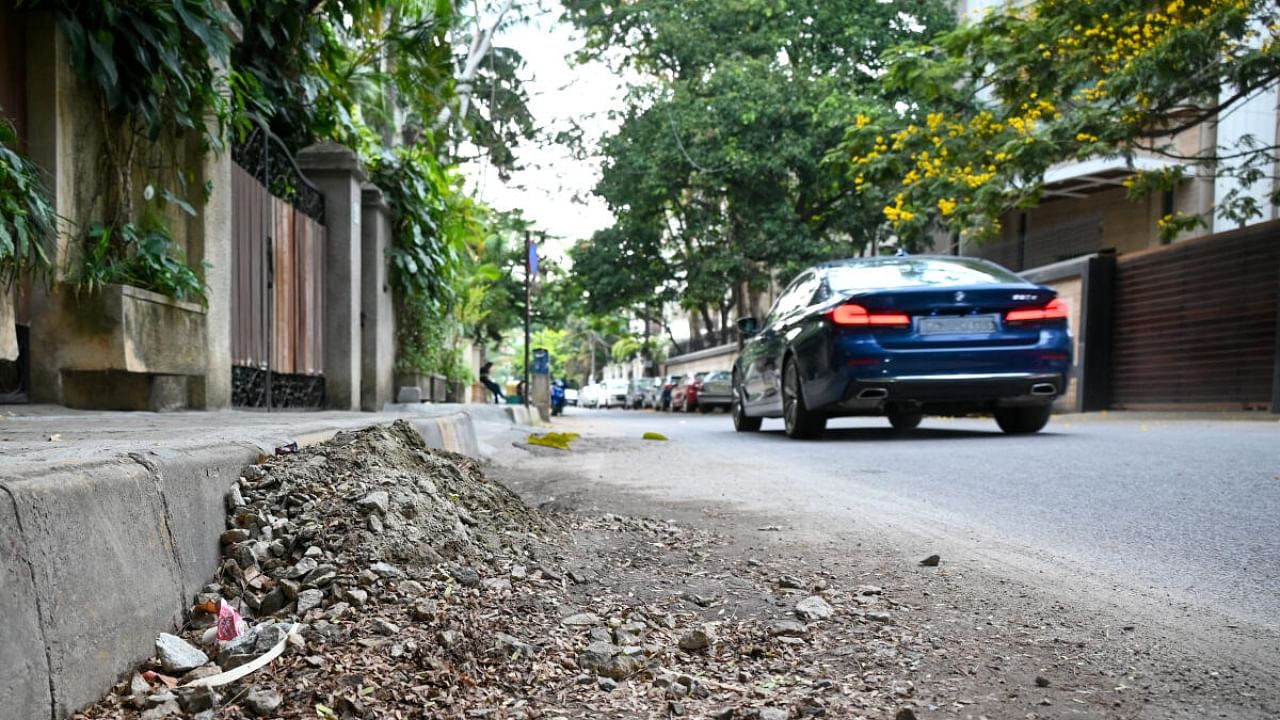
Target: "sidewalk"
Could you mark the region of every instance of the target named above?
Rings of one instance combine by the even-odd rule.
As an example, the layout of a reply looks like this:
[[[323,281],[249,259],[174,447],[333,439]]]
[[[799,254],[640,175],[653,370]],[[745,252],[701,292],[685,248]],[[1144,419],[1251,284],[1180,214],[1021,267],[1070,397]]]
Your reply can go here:
[[[244,466],[293,442],[303,446],[324,441],[339,432],[402,419],[409,421],[429,446],[482,458],[474,425],[509,428],[528,421],[528,414],[495,405],[391,405],[384,413],[235,411],[159,413],[87,412],[52,406],[0,406],[0,618],[0,668],[0,720],[66,716],[101,696],[124,670],[152,654],[155,634],[179,627],[191,599],[215,572],[225,526],[225,496]]]

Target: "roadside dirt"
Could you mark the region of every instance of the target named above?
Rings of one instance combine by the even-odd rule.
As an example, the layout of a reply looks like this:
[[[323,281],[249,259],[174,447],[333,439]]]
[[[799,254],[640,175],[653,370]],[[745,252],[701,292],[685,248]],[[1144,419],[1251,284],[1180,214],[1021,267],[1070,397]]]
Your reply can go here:
[[[604,513],[659,518],[698,529],[710,538],[690,570],[674,558],[636,570],[633,563],[593,560],[596,581],[616,595],[678,594],[686,582],[740,616],[785,615],[788,595],[776,583],[783,574],[804,579],[811,590],[855,601],[841,605],[826,636],[812,639],[802,657],[845,686],[863,692],[874,689],[884,701],[878,708],[827,708],[830,717],[893,717],[894,709],[910,708],[916,717],[1027,718],[1280,719],[1280,647],[1248,637],[1208,637],[1186,632],[1195,620],[1154,616],[1149,609],[1126,607],[1124,598],[1064,577],[1042,576],[1029,583],[1006,572],[954,571],[945,557],[936,568],[902,561],[902,548],[852,528],[820,541],[771,517],[748,514],[734,508],[666,502],[649,494],[627,492],[566,468],[581,466],[585,456],[622,454],[621,463],[644,463],[643,442],[617,438],[586,438],[572,450],[577,460],[522,462],[518,471],[496,467],[489,472],[535,507],[588,516]],[[620,537],[608,552],[575,553],[576,559],[645,557],[644,548],[627,547],[628,538]],[[868,607],[859,605],[858,587],[871,585],[883,590],[874,606],[888,616],[883,622],[867,623]],[[869,666],[868,659],[896,661]],[[919,560],[931,553],[922,546]]]

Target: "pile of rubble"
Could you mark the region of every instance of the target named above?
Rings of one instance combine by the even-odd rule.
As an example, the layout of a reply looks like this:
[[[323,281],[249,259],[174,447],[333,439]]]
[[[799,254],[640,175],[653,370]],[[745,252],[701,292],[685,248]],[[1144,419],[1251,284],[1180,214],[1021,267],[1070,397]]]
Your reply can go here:
[[[154,659],[78,718],[490,718],[496,720],[682,716],[771,720],[808,716],[881,717],[911,694],[910,688],[894,684],[911,659],[891,630],[879,588],[863,588],[847,593],[785,577],[745,583],[764,604],[779,610],[740,617],[721,600],[683,591],[656,592],[674,583],[670,564],[651,563],[648,596],[607,578],[609,569],[640,568],[648,553],[688,553],[683,572],[705,552],[707,535],[657,521],[613,517],[576,522],[535,513],[465,457],[428,449],[409,425],[399,423],[338,436],[328,443],[246,468],[229,496],[223,560],[215,580],[196,597],[188,624],[179,635],[160,636]],[[614,538],[612,565],[589,572],[590,537],[603,533]]]

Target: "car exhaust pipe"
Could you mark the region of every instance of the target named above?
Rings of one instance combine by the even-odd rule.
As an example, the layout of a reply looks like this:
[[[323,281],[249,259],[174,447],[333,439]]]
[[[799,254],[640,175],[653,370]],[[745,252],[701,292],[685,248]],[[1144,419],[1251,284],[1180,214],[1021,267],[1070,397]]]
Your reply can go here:
[[[867,388],[862,390],[857,394],[856,399],[861,400],[879,400],[887,398],[889,392],[884,388]]]
[[[1031,394],[1037,396],[1046,396],[1056,394],[1056,386],[1052,383],[1035,383],[1031,389]]]

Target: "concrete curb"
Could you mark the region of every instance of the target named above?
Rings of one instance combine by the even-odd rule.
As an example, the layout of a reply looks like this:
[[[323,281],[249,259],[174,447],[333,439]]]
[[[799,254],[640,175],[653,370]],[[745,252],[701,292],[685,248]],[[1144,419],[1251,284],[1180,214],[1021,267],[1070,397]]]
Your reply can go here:
[[[194,595],[213,575],[220,560],[219,536],[225,528],[224,496],[244,465],[255,462],[266,448],[253,441],[171,447],[107,459],[9,466],[0,477],[0,618],[0,720],[65,717],[100,698],[126,672],[153,654],[156,635],[179,627]],[[470,416],[459,411],[432,417],[407,417],[429,446],[478,457],[478,443]],[[322,442],[339,431],[384,423],[392,419],[380,414],[322,427],[310,427],[292,438],[302,446]]]

